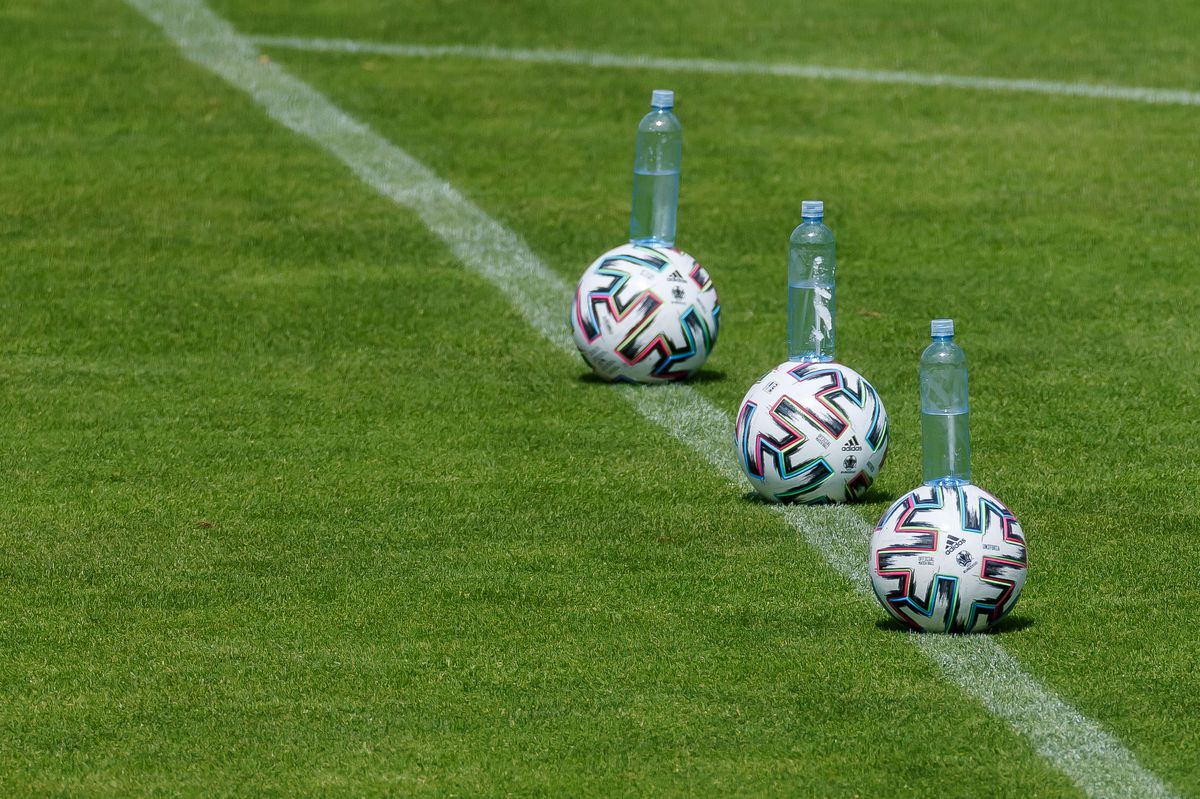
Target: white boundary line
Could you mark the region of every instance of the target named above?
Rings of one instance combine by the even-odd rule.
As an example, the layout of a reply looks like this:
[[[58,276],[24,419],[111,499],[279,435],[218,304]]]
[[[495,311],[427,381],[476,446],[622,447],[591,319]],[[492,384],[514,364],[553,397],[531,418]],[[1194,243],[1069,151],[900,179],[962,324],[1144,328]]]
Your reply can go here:
[[[227,80],[258,103],[270,117],[334,155],[376,191],[416,213],[466,266],[492,281],[539,332],[564,353],[575,353],[564,319],[571,288],[545,265],[516,234],[499,224],[415,159],[333,105],[326,97],[273,62],[260,62],[254,45],[198,0],[126,0],[174,40],[187,58]],[[1038,683],[991,636],[910,635],[909,640],[939,666],[946,677],[1028,738],[1033,748],[1093,798],[1174,797],[1173,793],[1113,736]],[[736,486],[743,480],[731,454],[731,420],[687,385],[619,389],[644,417],[657,423],[699,454]],[[776,508],[830,564],[862,594],[871,595],[866,568],[866,549],[870,528],[852,509],[791,506]]]
[[[1011,79],[902,71],[884,71],[797,64],[729,61],[708,59],[631,56],[575,50],[514,49],[461,45],[444,46],[364,42],[356,40],[270,36],[253,36],[246,39],[260,45],[310,51],[424,58],[456,57],[460,58],[613,68],[642,69],[719,74],[742,74],[894,85],[908,85],[989,91],[1016,92],[1157,104],[1200,106],[1200,92],[1183,90],[1022,79]]]

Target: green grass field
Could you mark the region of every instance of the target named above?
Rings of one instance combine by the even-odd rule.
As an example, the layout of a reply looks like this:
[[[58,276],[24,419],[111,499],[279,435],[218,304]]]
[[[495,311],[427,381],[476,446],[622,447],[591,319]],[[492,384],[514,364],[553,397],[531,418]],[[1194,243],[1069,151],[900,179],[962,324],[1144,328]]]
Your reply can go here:
[[[0,8],[0,549],[0,796],[376,796],[516,795],[1079,796],[1084,791],[1011,724],[952,681],[785,521],[624,399],[634,389],[603,384],[539,335],[496,287],[465,267],[413,212],[381,196],[323,148],[272,121],[245,93],[185,58],[161,29],[120,0],[11,0]],[[839,242],[838,355],[877,387],[892,419],[891,457],[858,514],[867,524],[921,479],[916,367],[932,316],[954,316],[971,365],[975,481],[1007,501],[1030,537],[1031,576],[1013,618],[993,636],[1040,684],[1112,735],[1174,795],[1200,797],[1200,730],[1198,397],[1200,106],[925,86],[480,60],[321,53],[267,46],[264,55],[423,163],[524,241],[566,283],[626,235],[634,128],[653,88],[674,88],[686,138],[678,243],[708,267],[723,299],[720,343],[693,388],[731,418],[750,383],[783,358],[785,252],[801,198],[822,197]],[[242,34],[588,51],[1200,90],[1200,9],[1188,2],[775,3],[671,2],[631,13],[621,2],[209,1]]]

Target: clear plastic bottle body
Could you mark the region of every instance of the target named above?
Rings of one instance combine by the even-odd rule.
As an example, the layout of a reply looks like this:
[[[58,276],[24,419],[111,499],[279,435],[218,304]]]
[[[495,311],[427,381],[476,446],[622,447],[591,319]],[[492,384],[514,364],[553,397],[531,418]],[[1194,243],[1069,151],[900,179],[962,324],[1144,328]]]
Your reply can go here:
[[[923,468],[923,483],[928,484],[959,485],[969,483],[971,479],[967,364],[965,351],[954,343],[952,334],[948,336],[935,336],[923,353],[920,362],[920,389]]]
[[[630,229],[630,241],[634,243],[670,247],[674,245],[682,158],[682,126],[669,105],[664,107],[655,105],[639,124],[637,133]],[[661,101],[655,92],[656,103]]]
[[[801,224],[794,229],[789,240],[788,273],[788,360],[829,362],[835,358],[834,324],[835,320],[835,285],[836,251],[834,234],[823,222],[823,216],[804,216]]]

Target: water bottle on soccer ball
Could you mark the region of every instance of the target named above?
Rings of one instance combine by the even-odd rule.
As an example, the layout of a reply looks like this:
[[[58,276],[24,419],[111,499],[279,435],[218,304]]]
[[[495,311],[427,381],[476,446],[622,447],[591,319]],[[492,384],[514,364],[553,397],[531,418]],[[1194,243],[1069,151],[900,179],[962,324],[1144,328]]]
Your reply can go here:
[[[828,362],[834,360],[835,274],[835,240],[833,232],[823,222],[823,201],[803,201],[801,208],[802,223],[792,231],[789,243],[788,272],[788,360]]]
[[[921,355],[919,371],[923,460],[923,482],[927,485],[962,485],[971,482],[968,410],[968,376],[965,352],[953,340],[954,330],[953,319],[936,319],[931,322],[932,342]]]
[[[667,247],[674,246],[682,153],[682,127],[677,117],[673,114],[674,94],[672,90],[653,90],[650,111],[641,121],[637,130],[630,236],[631,243]]]

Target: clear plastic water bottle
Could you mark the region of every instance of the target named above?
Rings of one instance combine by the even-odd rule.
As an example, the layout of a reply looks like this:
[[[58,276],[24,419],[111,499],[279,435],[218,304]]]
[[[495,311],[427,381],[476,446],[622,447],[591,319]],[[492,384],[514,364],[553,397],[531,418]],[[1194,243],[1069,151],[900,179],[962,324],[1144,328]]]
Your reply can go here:
[[[805,200],[801,207],[802,223],[792,231],[789,243],[788,272],[788,351],[790,361],[832,361],[835,356],[834,326],[835,312],[835,240],[833,232],[823,222],[823,202]]]
[[[653,90],[652,95],[651,110],[640,122],[637,133],[630,232],[631,243],[670,247],[674,245],[682,153],[682,126],[673,112],[674,94],[672,90]]]
[[[954,325],[951,319],[936,319],[931,322],[932,343],[924,350],[920,360],[920,390],[923,463],[923,480],[926,485],[960,485],[969,483],[971,478],[968,409],[968,376],[965,352],[953,341]]]

